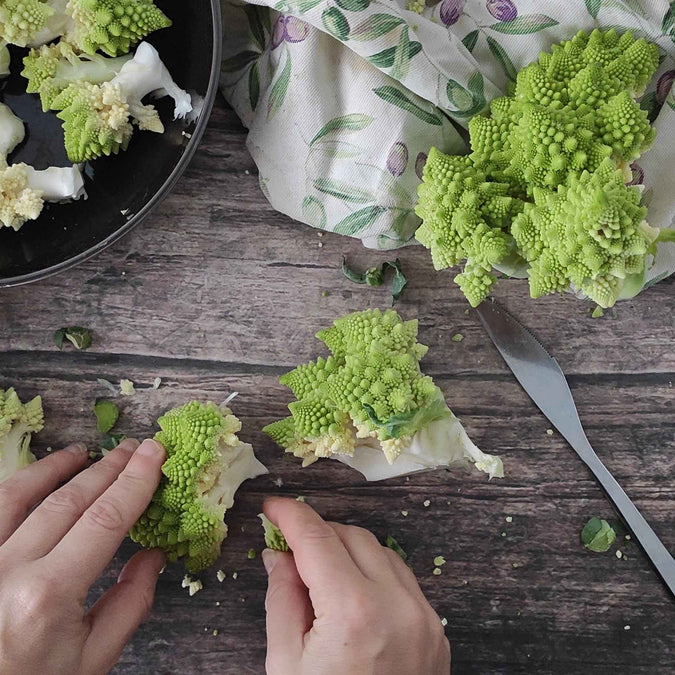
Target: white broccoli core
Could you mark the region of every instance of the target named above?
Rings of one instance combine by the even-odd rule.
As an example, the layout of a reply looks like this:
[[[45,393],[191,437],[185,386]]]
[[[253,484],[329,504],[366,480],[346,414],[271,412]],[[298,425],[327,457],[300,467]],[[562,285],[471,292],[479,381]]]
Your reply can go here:
[[[8,75],[10,71],[10,56],[7,44],[4,40],[0,39],[0,78]]]
[[[26,44],[30,48],[36,48],[48,43],[62,36],[70,31],[74,25],[74,23],[70,15],[66,10],[67,0],[47,0],[46,4],[55,11],[49,18],[43,28],[33,35],[31,40]]]
[[[233,446],[222,444],[218,449],[220,456],[205,472],[197,488],[197,494],[208,508],[222,508],[223,512],[233,506],[235,492],[244,481],[268,473],[266,467],[255,457],[252,446],[246,443],[239,442]]]
[[[0,103],[0,169],[6,160],[6,158],[25,137],[25,132],[24,125],[21,119],[17,117],[7,105]]]
[[[9,478],[20,469],[35,461],[35,457],[30,450],[31,435],[32,429],[26,425],[19,422],[15,422],[7,433],[0,437],[0,483]]]
[[[84,183],[79,166],[75,165],[71,167],[53,167],[43,170],[38,170],[26,165],[26,170],[28,174],[29,188],[41,192],[42,199],[51,202],[57,202],[79,198],[85,196]]]

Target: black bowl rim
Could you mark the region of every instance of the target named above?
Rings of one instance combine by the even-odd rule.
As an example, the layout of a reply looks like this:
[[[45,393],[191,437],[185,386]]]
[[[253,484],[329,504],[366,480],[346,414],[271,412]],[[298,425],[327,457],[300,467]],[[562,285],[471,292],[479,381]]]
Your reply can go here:
[[[114,232],[104,239],[83,252],[59,263],[30,273],[0,279],[0,288],[22,285],[44,279],[73,267],[95,256],[119,240],[146,217],[166,198],[173,187],[188,166],[198,147],[209,120],[218,90],[222,49],[222,32],[220,0],[210,0],[213,25],[213,38],[212,63],[208,86],[202,109],[194,131],[177,165],[162,185],[145,205],[131,218]]]

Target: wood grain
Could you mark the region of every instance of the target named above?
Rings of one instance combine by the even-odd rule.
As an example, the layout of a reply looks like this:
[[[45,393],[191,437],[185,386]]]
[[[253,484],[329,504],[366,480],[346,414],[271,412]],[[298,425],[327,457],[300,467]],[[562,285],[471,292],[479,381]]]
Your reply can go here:
[[[427,252],[416,246],[399,251],[410,285],[396,308],[406,317],[420,317],[420,340],[431,347],[424,361],[477,445],[504,458],[507,478],[488,482],[481,474],[439,471],[370,485],[338,462],[324,460],[303,471],[260,433],[261,426],[283,414],[290,395],[276,380],[281,372],[325,352],[313,333],[346,312],[389,304],[387,291],[351,285],[338,270],[344,253],[355,266],[370,266],[392,255],[366,250],[355,240],[319,233],[274,212],[259,191],[255,168],[244,146],[245,135],[234,114],[219,101],[204,141],[188,172],[158,211],[113,248],[67,273],[30,286],[4,290],[0,299],[0,386],[16,385],[23,396],[43,393],[48,424],[37,440],[41,449],[81,438],[93,446],[99,441],[91,408],[96,397],[109,395],[95,380],[134,379],[137,395],[117,400],[123,412],[116,428],[140,436],[151,434],[157,414],[192,397],[222,400],[231,390],[241,393],[231,404],[244,423],[243,437],[252,443],[271,474],[244,485],[228,518],[230,534],[219,564],[203,575],[205,589],[190,599],[180,585],[183,569],[171,565],[160,579],[153,616],[135,635],[114,672],[120,675],[263,673],[265,645],[263,604],[266,580],[259,558],[247,560],[247,550],[263,546],[257,514],[266,493],[301,494],[325,516],[370,528],[381,538],[391,533],[407,551],[426,596],[448,623],[455,674],[670,674],[675,662],[675,606],[633,541],[620,544],[628,560],[587,552],[579,542],[580,529],[590,516],[615,517],[604,495],[562,438],[546,434],[548,425],[513,379],[448,274],[433,272]],[[591,442],[670,549],[675,550],[675,349],[675,282],[670,278],[595,320],[589,317],[590,305],[567,296],[528,301],[524,282],[502,281],[495,295],[537,334],[566,371]],[[56,352],[51,332],[64,324],[88,325],[94,333],[94,345],[87,353]],[[91,597],[110,585],[135,546],[126,542]],[[441,577],[430,574],[437,554],[447,558]],[[221,585],[214,576],[219,566],[229,574]],[[163,378],[160,390],[150,388],[154,376]],[[465,337],[461,343],[449,340],[458,331]]]

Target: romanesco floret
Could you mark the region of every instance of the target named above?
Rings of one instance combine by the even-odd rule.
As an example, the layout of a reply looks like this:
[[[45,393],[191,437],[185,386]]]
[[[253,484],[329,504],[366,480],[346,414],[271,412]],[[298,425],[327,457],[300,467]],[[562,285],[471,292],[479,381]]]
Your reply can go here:
[[[239,440],[237,433],[241,428],[241,424],[228,407],[194,401],[168,412],[157,420],[161,429],[154,437],[166,448],[167,458],[162,467],[163,478],[149,506],[130,531],[130,538],[147,548],[159,547],[165,550],[171,562],[183,557],[188,572],[197,572],[213,563],[220,554],[221,545],[227,534],[227,527],[223,521],[225,511],[232,506],[235,492],[244,480],[267,473],[266,468],[256,459],[251,446]]]
[[[115,153],[126,148],[133,133],[132,121],[141,129],[162,133],[164,127],[154,106],[142,104],[142,98],[153,92],[172,97],[175,103],[174,117],[183,117],[192,110],[191,96],[175,84],[154,47],[144,42],[139,45],[133,58],[122,65],[117,75],[101,84],[93,84],[87,81],[78,81],[65,88],[51,102],[52,109],[59,110],[58,116],[63,122],[66,151],[71,161],[80,162]]]
[[[264,530],[264,538],[266,547],[278,551],[287,552],[290,550],[287,542],[283,534],[279,528],[267,518],[263,512],[257,515],[260,518],[262,526]]]
[[[288,452],[303,459],[304,467],[320,458],[336,455],[352,457],[365,447],[379,451],[390,465],[419,442],[420,434],[430,428],[446,430],[458,423],[447,405],[439,388],[420,371],[419,362],[429,348],[417,342],[417,320],[405,321],[393,310],[382,311],[375,309],[351,314],[336,320],[331,328],[320,331],[317,335],[333,353],[331,357],[303,365],[281,377],[280,382],[288,386],[298,399],[288,405],[292,416],[267,426],[264,430]],[[477,461],[471,450],[462,447],[468,457]]]
[[[30,449],[32,434],[40,431],[43,427],[43,413],[40,395],[23,404],[13,388],[5,390],[0,389],[0,483],[11,477],[15,472],[36,460]]]
[[[0,78],[6,77],[10,72],[10,64],[11,58],[7,44],[4,40],[0,39]]]
[[[63,34],[70,19],[65,11],[67,0],[4,0],[0,5],[0,38],[11,44],[33,47],[49,42]]]
[[[27,93],[39,93],[44,112],[51,109],[54,98],[71,84],[78,81],[85,81],[91,84],[100,84],[114,78],[125,63],[131,59],[131,54],[115,58],[107,58],[99,54],[77,53],[69,43],[63,41],[45,46],[32,50],[24,59],[24,68],[21,74],[28,80]]]
[[[23,122],[4,104],[0,104],[0,227],[5,226],[17,230],[28,220],[34,220],[40,215],[45,201],[57,202],[81,198],[84,194],[84,184],[79,167],[53,167],[43,170],[36,170],[24,163],[7,166],[7,157],[24,138],[25,132]]]
[[[671,234],[640,225],[645,216],[638,190],[625,193],[623,182],[630,180],[629,163],[641,155],[654,142],[655,132],[634,96],[640,94],[658,66],[658,48],[642,39],[636,41],[630,32],[594,31],[589,35],[581,31],[572,40],[556,45],[518,73],[514,94],[492,100],[489,116],[476,116],[469,121],[471,152],[467,157],[447,157],[433,148],[429,154],[415,211],[423,220],[415,237],[430,250],[435,268],[442,269],[466,260],[464,271],[454,279],[474,307],[483,300],[497,281],[493,268],[529,276],[532,297],[563,291],[571,285],[606,307],[614,303],[638,275],[643,273],[655,241],[667,241]],[[598,240],[590,232],[603,233]]]

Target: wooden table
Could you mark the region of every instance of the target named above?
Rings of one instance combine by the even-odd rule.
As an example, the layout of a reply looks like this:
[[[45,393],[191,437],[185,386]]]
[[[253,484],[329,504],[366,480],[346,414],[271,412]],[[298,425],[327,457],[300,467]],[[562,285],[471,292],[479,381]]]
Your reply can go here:
[[[201,148],[187,173],[157,212],[110,250],[71,271],[32,285],[0,292],[0,386],[15,385],[23,397],[42,393],[48,422],[37,440],[42,449],[76,439],[98,444],[92,403],[108,393],[96,380],[133,379],[138,393],[117,400],[123,412],[116,428],[139,437],[153,433],[158,413],[193,398],[221,400],[231,391],[240,392],[232,406],[244,423],[243,438],[252,443],[271,474],[243,485],[227,518],[230,532],[220,563],[202,575],[205,589],[190,599],[181,585],[183,568],[171,565],[160,578],[153,616],[137,633],[114,672],[138,675],[263,673],[265,649],[264,595],[267,581],[259,558],[248,560],[247,551],[263,547],[257,514],[265,494],[302,495],[326,517],[367,527],[382,538],[391,533],[406,550],[426,596],[448,624],[455,674],[672,674],[675,669],[675,604],[633,541],[619,542],[626,559],[584,550],[579,533],[589,516],[614,517],[611,507],[585,467],[558,434],[547,435],[549,425],[513,379],[447,272],[434,272],[427,250],[412,246],[399,252],[410,283],[397,308],[405,318],[419,317],[421,341],[430,346],[423,368],[441,387],[472,438],[483,450],[503,456],[507,477],[489,482],[483,474],[440,471],[373,484],[335,461],[323,460],[304,470],[260,432],[263,425],[283,415],[291,394],[276,379],[294,366],[326,352],[313,334],[343,313],[389,304],[389,291],[353,285],[338,269],[344,253],[355,266],[372,266],[389,256],[363,249],[357,240],[316,232],[273,211],[259,191],[255,167],[245,148],[245,133],[234,114],[219,101]],[[540,337],[567,374],[591,442],[670,549],[675,551],[675,278],[670,279],[593,320],[589,304],[566,296],[530,301],[524,281],[501,281],[495,295]],[[91,327],[95,342],[88,352],[55,351],[52,330],[72,323]],[[110,585],[135,546],[127,541],[94,593]],[[448,559],[441,576],[432,575],[434,556]],[[223,584],[215,580],[218,567],[228,574]],[[158,391],[150,386],[157,375],[163,379]]]

